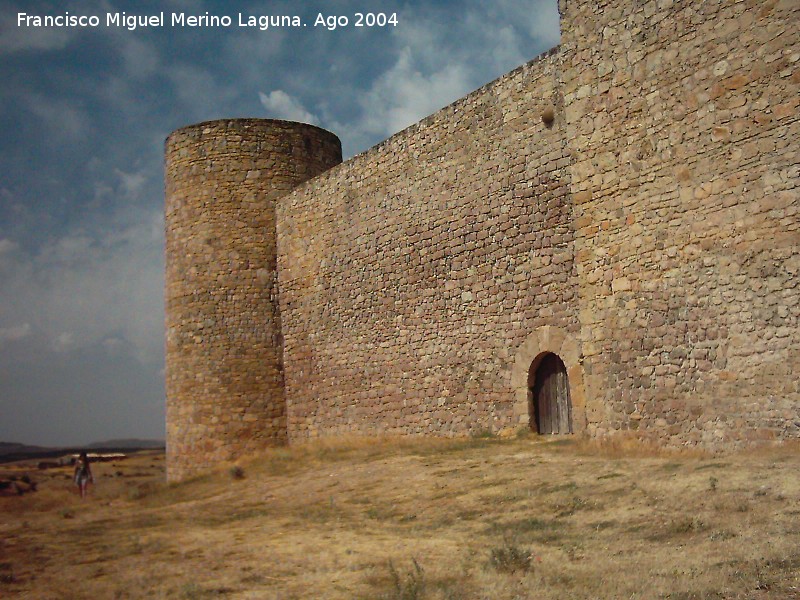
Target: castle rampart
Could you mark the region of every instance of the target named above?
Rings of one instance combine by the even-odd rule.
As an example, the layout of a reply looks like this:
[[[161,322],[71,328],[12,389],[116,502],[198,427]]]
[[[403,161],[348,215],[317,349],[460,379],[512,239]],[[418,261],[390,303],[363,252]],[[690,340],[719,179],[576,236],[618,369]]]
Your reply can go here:
[[[562,46],[496,80],[347,162],[325,171],[338,162],[335,136],[309,126],[256,120],[214,122],[177,131],[167,145],[167,377],[170,478],[179,478],[265,444],[342,433],[461,434],[529,427],[537,431],[603,436],[626,430],[671,446],[731,447],[800,437],[800,191],[800,69],[800,5],[790,0],[588,2],[561,0]]]
[[[556,327],[576,337],[579,332],[575,303],[572,214],[567,151],[559,90],[560,57],[556,51],[527,64],[303,186],[278,202],[278,266],[285,339],[287,400],[290,438],[349,432],[454,434],[514,427],[529,421],[527,402],[518,403],[511,382],[516,349],[542,326]],[[541,117],[552,110],[556,119],[548,126]],[[575,413],[583,422],[583,406]]]

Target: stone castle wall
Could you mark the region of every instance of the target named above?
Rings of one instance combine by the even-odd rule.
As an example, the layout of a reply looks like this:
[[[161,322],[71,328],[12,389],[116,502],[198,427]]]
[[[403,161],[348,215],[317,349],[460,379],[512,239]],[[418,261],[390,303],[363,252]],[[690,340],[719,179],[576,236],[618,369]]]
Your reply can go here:
[[[186,128],[169,137],[167,149],[167,411],[170,478],[180,478],[265,443],[344,433],[462,434],[530,425],[530,375],[545,352],[557,353],[567,367],[574,429],[596,437],[628,429],[666,444],[720,447],[800,437],[799,157],[800,4],[793,0],[631,0],[626,2],[561,0],[562,45],[478,90],[362,154],[323,173],[339,161],[334,135],[308,126],[267,121],[225,121]]]
[[[561,56],[556,51],[520,68],[294,191],[278,203],[278,273],[284,329],[289,438],[349,432],[374,433],[463,433],[481,430],[494,431],[528,421],[527,403],[515,401],[512,371],[518,347],[541,327],[552,326],[576,336],[579,330],[574,304],[578,287],[574,278],[572,204],[569,192],[569,164],[559,90]],[[541,115],[555,108],[556,120],[547,127]]]
[[[586,389],[599,411],[590,417],[592,434],[631,429],[673,444],[697,444],[713,447],[799,436],[798,413],[800,406],[800,255],[800,200],[798,191],[800,155],[800,3],[793,1],[671,1],[575,3],[567,0],[568,25],[562,37],[566,130],[574,159],[571,181],[576,235],[575,250]]]
[[[275,200],[307,179],[342,161],[339,139],[328,132],[308,125],[267,120],[231,120],[203,123],[178,130],[166,142],[166,329],[167,455],[170,479],[182,479],[218,463],[286,440],[286,426],[281,329],[277,300],[276,273]]]

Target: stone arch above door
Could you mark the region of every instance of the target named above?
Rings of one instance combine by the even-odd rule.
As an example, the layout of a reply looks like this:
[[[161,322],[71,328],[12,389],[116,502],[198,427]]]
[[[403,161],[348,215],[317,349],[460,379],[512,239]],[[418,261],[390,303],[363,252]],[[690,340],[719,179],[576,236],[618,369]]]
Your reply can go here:
[[[583,368],[579,342],[574,335],[561,328],[550,326],[544,326],[531,333],[518,349],[512,371],[512,385],[515,393],[514,412],[518,425],[529,426],[530,422],[528,387],[528,378],[531,368],[536,368],[534,363],[549,353],[556,354],[564,363],[569,379],[572,408],[573,431],[578,434],[586,430],[586,407],[583,377]]]

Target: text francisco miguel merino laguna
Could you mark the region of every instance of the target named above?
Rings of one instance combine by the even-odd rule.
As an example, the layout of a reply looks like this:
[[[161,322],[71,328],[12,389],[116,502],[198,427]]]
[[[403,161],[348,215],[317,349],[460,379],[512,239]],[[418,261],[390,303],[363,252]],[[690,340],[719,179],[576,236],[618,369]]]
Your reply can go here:
[[[77,15],[66,12],[62,14],[42,16],[19,12],[17,20],[18,27],[68,28],[73,27],[123,27],[132,31],[139,27],[163,27],[167,25],[173,27],[230,27],[234,25],[241,27],[257,27],[263,31],[271,27],[299,27],[305,25],[298,15],[246,15],[239,12],[236,20],[228,15],[212,15],[207,12],[200,15],[181,13],[171,13],[167,19],[164,12],[148,15],[131,15],[124,12],[108,13],[102,18],[96,15]],[[326,16],[319,14],[313,26],[326,25]]]

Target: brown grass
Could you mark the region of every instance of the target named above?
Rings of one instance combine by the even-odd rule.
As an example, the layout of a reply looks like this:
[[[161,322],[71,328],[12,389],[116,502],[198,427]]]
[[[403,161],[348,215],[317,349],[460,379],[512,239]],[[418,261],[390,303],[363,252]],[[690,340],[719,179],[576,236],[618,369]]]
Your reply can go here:
[[[516,439],[330,439],[296,447],[274,449],[259,457],[224,466],[215,474],[177,485],[163,483],[163,456],[147,453],[117,464],[94,464],[98,482],[85,502],[71,491],[68,470],[31,471],[41,491],[18,498],[0,498],[0,597],[48,599],[97,598],[362,598],[366,599],[469,598],[800,598],[800,453],[796,446],[720,456],[667,452],[626,440],[596,444],[577,439],[522,436]]]

